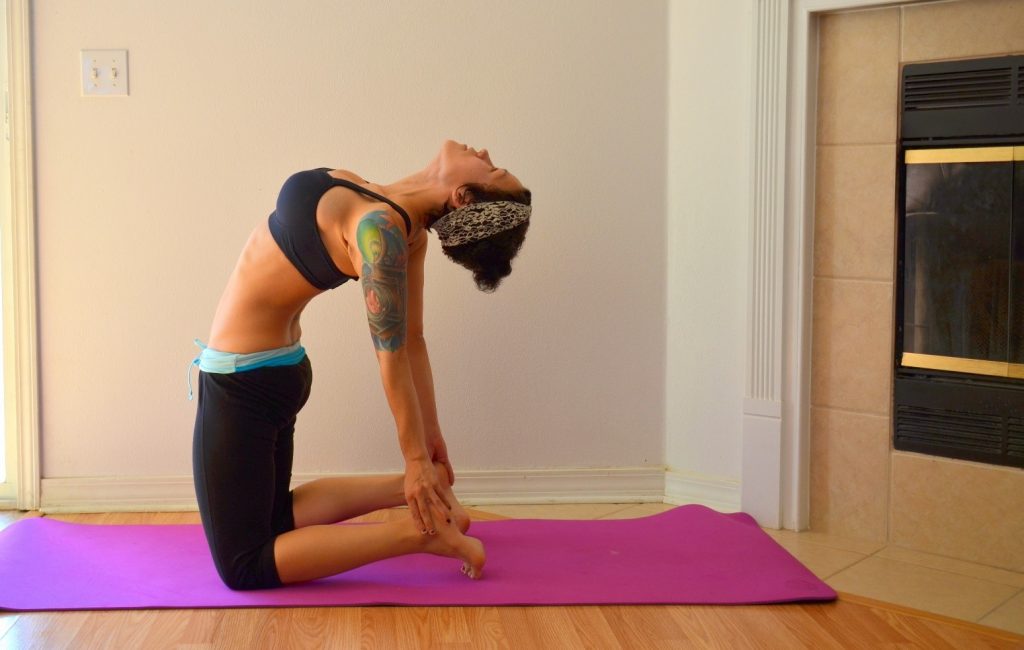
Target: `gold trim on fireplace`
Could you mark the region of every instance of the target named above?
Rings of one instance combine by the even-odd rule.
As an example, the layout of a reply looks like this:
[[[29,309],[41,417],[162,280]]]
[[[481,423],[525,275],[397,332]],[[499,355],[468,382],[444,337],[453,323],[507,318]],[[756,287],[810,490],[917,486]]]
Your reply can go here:
[[[1024,364],[934,355],[904,352],[902,356],[901,366],[911,367],[1004,377],[1024,379]]]
[[[1003,162],[1024,161],[1024,147],[1018,146],[998,147],[927,149],[905,150],[905,163],[910,164],[962,163],[981,162]]]

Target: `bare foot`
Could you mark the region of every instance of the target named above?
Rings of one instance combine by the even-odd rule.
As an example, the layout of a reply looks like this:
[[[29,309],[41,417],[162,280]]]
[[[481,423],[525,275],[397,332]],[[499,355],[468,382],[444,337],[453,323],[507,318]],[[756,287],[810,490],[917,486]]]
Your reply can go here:
[[[457,500],[450,486],[450,478],[447,472],[447,468],[442,463],[434,463],[435,470],[442,485],[442,489],[451,506],[449,513],[451,519],[464,535],[470,527],[471,521],[469,516],[463,507]]]
[[[478,539],[463,535],[454,524],[445,524],[438,527],[436,534],[424,536],[425,551],[433,554],[460,559],[464,562],[461,571],[472,579],[480,579],[486,559],[486,553],[482,542]]]

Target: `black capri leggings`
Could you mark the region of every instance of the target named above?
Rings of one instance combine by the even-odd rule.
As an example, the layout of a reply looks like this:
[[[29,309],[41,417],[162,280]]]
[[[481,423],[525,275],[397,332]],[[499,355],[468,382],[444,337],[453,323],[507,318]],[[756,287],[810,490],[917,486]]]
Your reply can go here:
[[[218,573],[226,585],[233,590],[263,589],[282,586],[274,560],[274,541],[277,536],[295,528],[290,485],[296,416],[309,398],[313,372],[307,356],[296,365],[264,367],[227,374],[199,372],[199,397],[193,442],[193,472],[197,498],[203,526]]]

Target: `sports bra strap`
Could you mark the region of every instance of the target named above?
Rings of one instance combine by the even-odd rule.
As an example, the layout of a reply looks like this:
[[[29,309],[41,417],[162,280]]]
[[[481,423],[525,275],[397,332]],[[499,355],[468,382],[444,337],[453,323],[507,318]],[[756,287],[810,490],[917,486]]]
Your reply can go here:
[[[329,174],[331,168],[319,168],[328,175],[333,184],[343,186],[386,203],[392,207],[401,215],[405,222],[407,234],[411,234],[411,220],[406,211],[396,203],[386,197],[366,188],[345,179],[340,179]]]

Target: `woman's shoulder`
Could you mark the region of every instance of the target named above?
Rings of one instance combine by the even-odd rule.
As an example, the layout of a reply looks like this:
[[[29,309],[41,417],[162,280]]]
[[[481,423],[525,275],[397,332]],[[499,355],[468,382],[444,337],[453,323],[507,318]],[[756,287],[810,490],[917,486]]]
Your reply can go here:
[[[322,168],[333,177],[341,180],[345,180],[362,185],[371,185],[371,183],[356,173],[349,170],[341,169]]]

